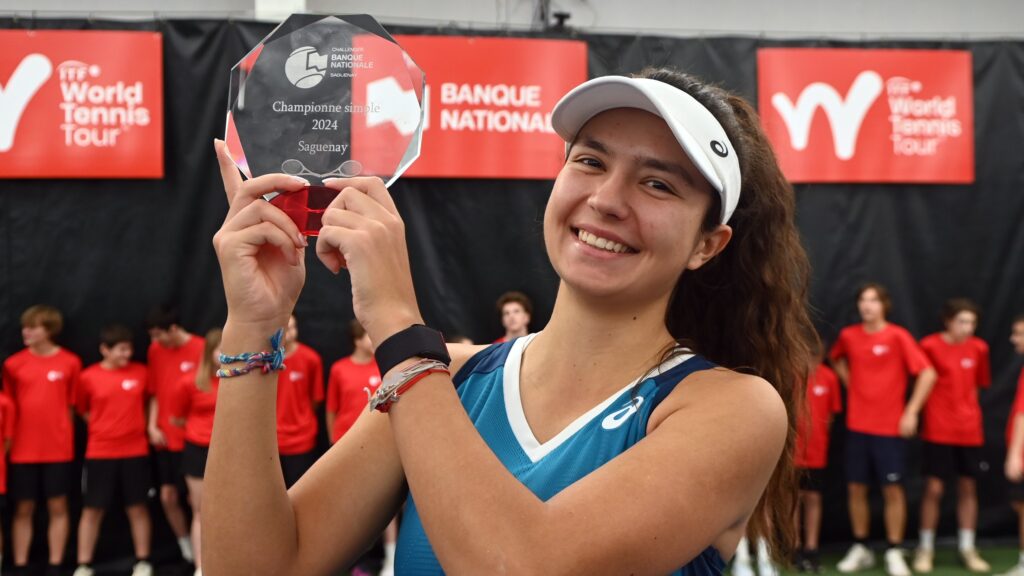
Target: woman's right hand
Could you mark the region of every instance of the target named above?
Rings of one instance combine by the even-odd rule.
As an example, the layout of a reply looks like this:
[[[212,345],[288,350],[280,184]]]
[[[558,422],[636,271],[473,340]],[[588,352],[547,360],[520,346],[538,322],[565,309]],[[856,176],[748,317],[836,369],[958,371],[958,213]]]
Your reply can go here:
[[[243,181],[222,140],[215,140],[215,148],[230,209],[221,228],[214,236],[213,243],[220,263],[227,302],[229,323],[267,334],[286,325],[303,286],[305,278],[304,250],[307,242],[294,223],[284,212],[260,197],[274,191],[290,192],[297,191],[307,184],[304,179],[284,174],[270,174]]]

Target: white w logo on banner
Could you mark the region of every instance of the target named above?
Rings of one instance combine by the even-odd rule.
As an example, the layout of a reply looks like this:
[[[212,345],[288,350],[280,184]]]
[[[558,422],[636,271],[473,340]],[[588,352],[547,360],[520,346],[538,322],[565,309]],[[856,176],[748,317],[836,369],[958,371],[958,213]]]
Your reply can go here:
[[[881,76],[873,71],[863,71],[855,79],[844,100],[832,86],[821,82],[810,83],[800,94],[795,105],[786,95],[780,92],[773,94],[771,100],[772,104],[782,117],[787,127],[792,147],[796,150],[803,150],[807,148],[812,120],[817,109],[822,108],[830,124],[836,156],[842,160],[848,160],[853,157],[860,128],[867,112],[882,92],[883,84]]]
[[[0,152],[6,152],[12,148],[14,137],[21,117],[28,104],[42,85],[50,78],[52,71],[52,65],[49,59],[40,54],[29,54],[19,64],[9,79],[6,86],[0,86]]]

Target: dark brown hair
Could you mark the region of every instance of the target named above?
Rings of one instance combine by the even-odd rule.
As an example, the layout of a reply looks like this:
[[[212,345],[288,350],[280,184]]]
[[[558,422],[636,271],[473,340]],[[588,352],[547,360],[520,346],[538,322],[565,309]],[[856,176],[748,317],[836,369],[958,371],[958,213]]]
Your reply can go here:
[[[351,338],[353,346],[355,346],[356,341],[362,338],[366,333],[365,329],[357,319],[351,320],[349,325]]]
[[[496,303],[496,307],[499,313],[502,313],[505,305],[509,303],[516,303],[520,304],[528,315],[532,316],[532,302],[526,294],[518,291],[509,291],[500,296]]]
[[[742,98],[684,73],[666,69],[646,69],[636,76],[662,81],[685,91],[708,109],[723,126],[737,154],[741,168],[742,186],[738,205],[729,222],[733,230],[731,241],[721,253],[696,271],[684,271],[676,285],[666,315],[666,325],[673,337],[720,365],[758,375],[774,385],[787,407],[789,427],[784,451],[748,525],[748,535],[767,539],[773,556],[784,564],[795,543],[795,527],[792,522],[797,487],[792,455],[795,437],[795,425],[817,336],[809,316],[807,301],[810,266],[795,225],[795,193],[780,169],[755,110]],[[716,194],[702,226],[707,233],[719,226],[722,201]]]
[[[218,360],[214,357],[214,353],[220,346],[222,338],[222,330],[219,328],[214,328],[206,332],[203,353],[197,369],[195,385],[200,390],[204,392],[209,392],[212,388],[211,383],[212,379],[215,375],[219,364]]]
[[[133,335],[130,329],[123,325],[117,324],[104,326],[100,333],[100,343],[107,348],[112,348],[118,344],[124,342],[131,344],[133,339]]]
[[[892,301],[888,291],[882,284],[875,282],[867,282],[860,286],[856,294],[856,299],[858,302],[867,290],[874,290],[876,293],[883,306],[883,312],[886,318],[889,318],[892,308]]]
[[[960,312],[969,312],[974,314],[976,319],[980,319],[980,309],[972,300],[965,298],[955,298],[945,301],[941,314],[941,318],[944,324],[948,323],[956,317]]]
[[[54,307],[47,305],[40,304],[31,306],[23,312],[20,319],[22,327],[27,327],[42,326],[46,331],[49,338],[51,339],[59,335],[63,327],[63,321],[62,314]]]

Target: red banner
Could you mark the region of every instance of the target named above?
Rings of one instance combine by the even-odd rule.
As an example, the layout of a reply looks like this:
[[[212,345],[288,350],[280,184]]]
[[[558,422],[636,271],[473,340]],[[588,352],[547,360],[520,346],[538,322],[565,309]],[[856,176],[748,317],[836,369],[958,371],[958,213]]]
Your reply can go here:
[[[793,182],[875,182],[970,183],[974,181],[973,96],[971,54],[966,51],[827,49],[758,49],[759,108],[762,120],[786,176]]]
[[[163,149],[162,38],[157,32],[1,30],[0,35],[0,178],[163,178]]]
[[[426,108],[427,126],[424,132],[420,157],[407,172],[407,176],[484,178],[549,179],[555,177],[564,160],[564,144],[550,127],[550,112],[559,99],[572,88],[587,79],[586,43],[579,41],[435,36],[396,36],[397,40],[427,76]],[[353,115],[353,139],[375,139],[366,135],[377,130],[397,130],[404,125],[399,118],[390,123],[364,115]],[[358,93],[378,93],[402,88],[388,76],[375,77],[372,70],[361,70],[354,90]]]

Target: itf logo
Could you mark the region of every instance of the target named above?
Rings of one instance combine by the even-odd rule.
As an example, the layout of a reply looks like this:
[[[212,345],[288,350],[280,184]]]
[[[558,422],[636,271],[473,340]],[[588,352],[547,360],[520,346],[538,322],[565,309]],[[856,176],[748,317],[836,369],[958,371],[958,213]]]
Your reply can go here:
[[[0,85],[0,152],[7,152],[12,148],[16,131],[22,115],[28,104],[40,88],[51,76],[53,67],[49,59],[42,54],[34,53],[26,56],[19,64],[7,81],[6,85]]]
[[[328,65],[328,56],[319,54],[313,46],[304,46],[293,51],[285,62],[285,74],[289,81],[297,87],[305,89],[311,88],[319,84],[325,75]]]

